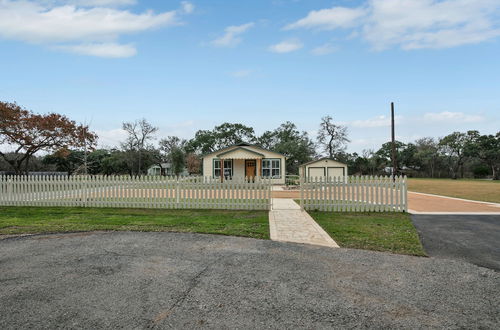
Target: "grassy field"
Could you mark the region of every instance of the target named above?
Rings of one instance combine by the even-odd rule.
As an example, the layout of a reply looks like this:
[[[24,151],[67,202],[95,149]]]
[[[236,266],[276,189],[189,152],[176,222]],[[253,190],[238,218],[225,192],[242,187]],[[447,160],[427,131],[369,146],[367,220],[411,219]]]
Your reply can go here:
[[[328,234],[342,247],[380,251],[411,255],[422,256],[426,255],[420,242],[417,232],[410,219],[410,215],[406,213],[338,213],[314,211],[309,213]]]
[[[12,207],[0,207],[0,234],[45,233],[81,231],[108,230],[155,231],[190,232],[249,237],[263,239],[269,239],[268,211],[192,210],[127,209],[115,208],[36,207]]]
[[[456,180],[448,179],[409,178],[408,181],[408,190],[418,192],[441,195],[460,198],[482,201],[500,203],[500,181],[475,180],[473,179],[460,179]]]

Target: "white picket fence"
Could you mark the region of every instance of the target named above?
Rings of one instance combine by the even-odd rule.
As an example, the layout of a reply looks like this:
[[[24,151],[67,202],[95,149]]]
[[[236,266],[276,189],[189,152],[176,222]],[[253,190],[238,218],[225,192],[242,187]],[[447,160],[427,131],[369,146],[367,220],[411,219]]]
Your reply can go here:
[[[338,212],[407,212],[408,207],[407,202],[407,181],[406,177],[399,177],[367,176],[348,176],[344,177],[320,177],[303,179],[300,186],[300,205],[302,209],[309,210],[329,211]]]
[[[56,206],[150,208],[189,209],[232,209],[265,210],[270,209],[271,201],[271,181],[266,179],[256,178],[250,182],[244,178],[222,181],[218,178],[204,177],[171,177],[149,176],[135,177],[121,176],[0,176],[0,206]]]

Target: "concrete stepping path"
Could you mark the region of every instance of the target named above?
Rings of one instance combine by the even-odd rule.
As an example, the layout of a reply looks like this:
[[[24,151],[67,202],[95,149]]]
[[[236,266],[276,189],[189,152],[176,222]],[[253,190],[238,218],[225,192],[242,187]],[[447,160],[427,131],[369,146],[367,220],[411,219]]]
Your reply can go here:
[[[299,205],[293,199],[283,198],[276,198],[272,200],[272,208],[269,213],[270,231],[271,240],[286,242],[290,242],[308,244],[332,247],[339,247],[337,243],[319,226],[307,212],[301,210]]]

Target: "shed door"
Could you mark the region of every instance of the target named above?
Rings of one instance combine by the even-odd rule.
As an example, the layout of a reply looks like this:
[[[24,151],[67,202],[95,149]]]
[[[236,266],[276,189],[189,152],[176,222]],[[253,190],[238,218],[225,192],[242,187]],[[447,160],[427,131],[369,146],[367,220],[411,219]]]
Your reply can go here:
[[[327,169],[328,177],[336,177],[343,176],[345,175],[344,171],[344,167],[328,167]]]
[[[308,170],[309,173],[308,174],[309,177],[324,177],[325,175],[325,168],[323,167],[309,167]]]

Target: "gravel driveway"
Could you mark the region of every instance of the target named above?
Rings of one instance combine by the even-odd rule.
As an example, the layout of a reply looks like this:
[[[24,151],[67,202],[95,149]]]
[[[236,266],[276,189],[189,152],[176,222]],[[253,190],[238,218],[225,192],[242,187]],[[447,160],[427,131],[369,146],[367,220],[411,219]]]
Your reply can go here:
[[[221,328],[342,328],[351,327],[392,328],[444,327],[459,328],[499,328],[500,321],[500,273],[460,261],[404,256],[349,249],[336,249],[242,238],[195,234],[120,232],[44,235],[0,240],[0,329],[37,328],[189,328],[198,327]]]
[[[423,246],[428,255],[435,257],[450,258],[454,259],[465,260],[480,266],[486,267],[500,271],[500,215],[412,215],[412,220],[421,238]]]

